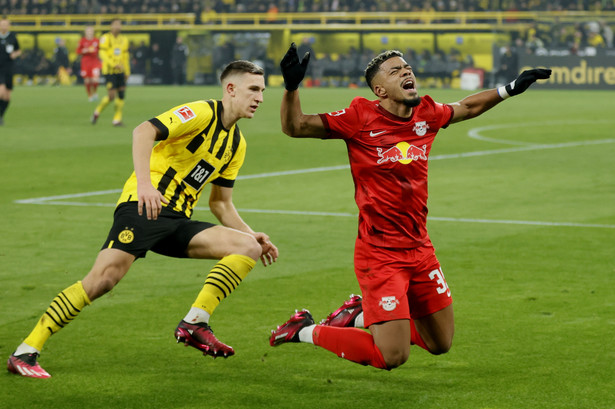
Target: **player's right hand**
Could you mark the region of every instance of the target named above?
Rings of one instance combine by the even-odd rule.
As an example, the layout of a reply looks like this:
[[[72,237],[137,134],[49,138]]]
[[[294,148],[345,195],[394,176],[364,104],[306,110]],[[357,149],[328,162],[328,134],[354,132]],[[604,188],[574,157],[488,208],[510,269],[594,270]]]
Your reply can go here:
[[[149,186],[144,188],[138,186],[138,212],[139,216],[143,215],[143,209],[145,206],[146,215],[148,220],[156,220],[162,209],[162,203],[168,204],[169,200],[150,184]]]
[[[280,63],[282,73],[284,80],[286,90],[291,91],[296,90],[303,79],[305,75],[311,54],[307,51],[300,62],[296,44],[293,42]]]

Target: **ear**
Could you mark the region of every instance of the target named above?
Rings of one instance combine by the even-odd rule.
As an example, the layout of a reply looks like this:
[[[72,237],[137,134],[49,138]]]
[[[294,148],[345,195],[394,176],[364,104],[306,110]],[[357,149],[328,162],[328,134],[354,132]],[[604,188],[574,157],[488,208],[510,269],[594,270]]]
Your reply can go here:
[[[236,87],[234,83],[230,82],[226,85],[225,89],[227,93],[228,94],[234,97],[235,95]]]
[[[387,96],[387,94],[386,90],[383,86],[379,85],[374,85],[374,87],[373,91],[376,96],[380,98],[383,98]]]

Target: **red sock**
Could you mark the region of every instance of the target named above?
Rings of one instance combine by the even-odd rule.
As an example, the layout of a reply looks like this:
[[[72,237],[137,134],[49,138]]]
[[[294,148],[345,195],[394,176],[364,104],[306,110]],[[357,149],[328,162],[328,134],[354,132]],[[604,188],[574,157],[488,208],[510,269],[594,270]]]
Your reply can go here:
[[[314,344],[334,353],[340,357],[364,365],[370,365],[377,368],[384,369],[388,369],[381,352],[374,343],[372,335],[358,328],[341,328],[317,325],[314,330],[313,336]]]
[[[411,335],[411,344],[417,345],[418,346],[428,351],[429,353],[429,350],[425,343],[418,332],[414,323],[414,320],[410,319]]]
[[[85,84],[86,91],[89,97],[90,96],[92,95],[91,90],[91,86],[88,82],[87,84]]]
[[[94,94],[95,93],[96,93],[98,85],[98,82],[95,82],[91,84],[91,86]]]

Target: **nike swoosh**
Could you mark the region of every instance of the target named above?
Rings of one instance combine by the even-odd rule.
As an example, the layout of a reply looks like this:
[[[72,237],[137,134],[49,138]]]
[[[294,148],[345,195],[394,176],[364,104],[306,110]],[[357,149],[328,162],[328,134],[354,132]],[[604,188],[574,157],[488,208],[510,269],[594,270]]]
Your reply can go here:
[[[385,131],[376,132],[372,131],[370,131],[370,136],[372,137],[380,135],[384,133],[386,133],[386,129]]]

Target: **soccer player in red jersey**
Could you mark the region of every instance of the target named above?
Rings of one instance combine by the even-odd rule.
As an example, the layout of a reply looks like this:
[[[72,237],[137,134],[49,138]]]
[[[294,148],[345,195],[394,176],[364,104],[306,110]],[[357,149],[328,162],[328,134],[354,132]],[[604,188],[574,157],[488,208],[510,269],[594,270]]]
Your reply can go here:
[[[83,79],[89,101],[93,101],[97,99],[97,88],[99,83],[101,63],[98,57],[99,47],[99,41],[94,34],[94,28],[91,26],[86,26],[84,34],[80,41],[76,53],[81,55],[81,63],[80,74]]]
[[[411,344],[416,344],[433,354],[446,353],[451,348],[454,330],[454,320],[451,294],[426,229],[428,157],[437,132],[451,124],[478,116],[507,98],[522,93],[536,80],[549,78],[552,70],[538,69],[524,71],[516,80],[505,86],[476,93],[452,104],[437,103],[429,96],[419,96],[413,71],[400,52],[392,50],[381,53],[370,62],[365,71],[366,82],[378,99],[355,98],[348,108],[326,114],[308,115],[302,112],[298,88],[309,62],[309,52],[300,60],[294,43],[280,62],[286,88],[281,105],[282,131],[292,137],[307,137],[327,139],[343,139],[347,145],[351,170],[355,186],[355,198],[359,211],[359,227],[355,247],[354,266],[363,296],[353,296],[318,326],[307,309],[297,312],[285,323],[272,332],[270,344],[274,346],[287,342],[306,342],[315,344],[351,361],[384,369],[393,369],[407,361]],[[369,328],[368,333],[356,327]]]

